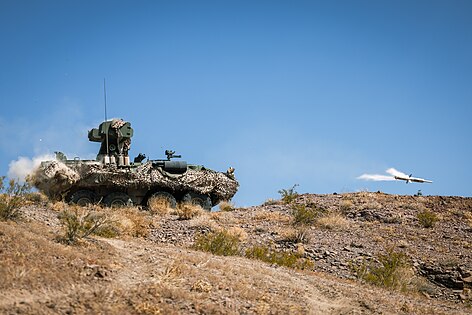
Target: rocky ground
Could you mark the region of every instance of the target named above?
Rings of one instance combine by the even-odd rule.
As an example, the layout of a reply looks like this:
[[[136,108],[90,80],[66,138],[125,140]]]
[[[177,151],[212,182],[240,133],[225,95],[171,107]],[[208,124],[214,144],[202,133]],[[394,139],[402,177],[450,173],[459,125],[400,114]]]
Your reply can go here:
[[[93,236],[73,245],[67,245],[57,240],[65,232],[58,215],[66,205],[36,204],[22,208],[23,218],[14,222],[0,222],[0,301],[0,313],[11,314],[91,314],[100,313],[169,314],[175,313],[312,314],[382,314],[413,313],[463,314],[472,312],[472,199],[459,197],[417,196],[402,196],[363,192],[350,194],[316,195],[311,194],[299,195],[292,202],[268,201],[264,205],[210,213],[198,212],[185,219],[174,211],[149,212],[134,209],[114,213],[121,226],[121,234],[112,238]],[[196,238],[217,231],[227,231],[239,237],[241,253],[255,245],[264,246],[278,252],[292,253],[311,262],[310,268],[299,270],[238,256],[218,256],[192,249]],[[405,261],[399,281],[402,287],[384,287],[372,284],[358,274],[361,266],[379,265],[383,256],[393,253],[402,253]],[[294,209],[308,209],[316,216],[309,222],[295,222]],[[419,218],[421,213],[434,214],[435,222],[427,228]]]

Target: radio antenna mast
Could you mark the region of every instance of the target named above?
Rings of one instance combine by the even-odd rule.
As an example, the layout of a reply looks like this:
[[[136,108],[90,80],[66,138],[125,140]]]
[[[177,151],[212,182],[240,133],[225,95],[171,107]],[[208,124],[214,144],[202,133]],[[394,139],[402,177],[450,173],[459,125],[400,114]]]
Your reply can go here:
[[[107,101],[106,88],[106,84],[105,77],[103,81],[104,85],[104,106],[105,122],[107,122]],[[107,126],[106,131],[106,151],[108,157],[109,155],[109,140],[108,136],[109,130],[109,126]]]

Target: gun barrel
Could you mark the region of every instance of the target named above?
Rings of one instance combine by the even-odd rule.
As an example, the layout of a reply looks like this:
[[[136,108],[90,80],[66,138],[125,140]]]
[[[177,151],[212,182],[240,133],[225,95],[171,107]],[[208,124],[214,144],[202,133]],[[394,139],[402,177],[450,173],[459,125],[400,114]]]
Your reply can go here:
[[[177,161],[157,160],[153,160],[151,164],[155,167],[161,167],[163,170],[172,174],[182,174],[186,172],[187,170],[187,162],[185,161]]]

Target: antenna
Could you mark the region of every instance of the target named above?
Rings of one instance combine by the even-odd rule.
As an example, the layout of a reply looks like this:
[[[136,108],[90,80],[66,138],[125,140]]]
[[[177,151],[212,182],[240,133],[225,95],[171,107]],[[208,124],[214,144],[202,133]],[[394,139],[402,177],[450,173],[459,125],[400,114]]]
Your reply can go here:
[[[107,120],[107,105],[106,88],[106,84],[105,77],[103,81],[104,85],[104,105],[105,123]],[[107,127],[106,130],[106,148],[107,156],[109,156],[109,142],[108,135],[109,127]]]

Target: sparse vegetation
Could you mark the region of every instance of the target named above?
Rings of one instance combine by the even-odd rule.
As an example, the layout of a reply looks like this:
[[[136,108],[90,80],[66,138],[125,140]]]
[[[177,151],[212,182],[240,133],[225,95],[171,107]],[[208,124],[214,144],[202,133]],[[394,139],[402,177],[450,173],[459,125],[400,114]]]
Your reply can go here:
[[[298,194],[295,189],[296,189],[296,187],[300,185],[296,184],[291,187],[292,188],[286,189],[282,189],[277,192],[281,195],[282,202],[283,201],[285,204],[289,204],[293,202],[298,196]]]
[[[307,207],[307,206],[303,204],[298,204],[300,205],[296,205],[292,206],[291,210],[291,214],[293,218],[293,223],[296,225],[308,225],[313,224],[316,220],[316,219],[322,211],[321,209],[317,208]]]
[[[204,210],[198,205],[196,205],[188,203],[183,203],[178,205],[175,211],[178,216],[179,220],[189,220],[204,213]]]
[[[408,265],[407,258],[405,254],[396,251],[391,248],[386,250],[386,254],[379,254],[377,257],[378,262],[373,261],[369,262],[364,260],[359,266],[351,266],[357,275],[357,277],[369,283],[379,286],[392,289],[402,290],[406,289],[411,280],[411,276],[410,269]]]
[[[7,188],[4,184],[5,176],[1,176],[0,179],[0,220],[6,221],[7,220],[13,220],[19,218],[20,212],[21,207],[25,206],[28,202],[25,196],[29,192],[31,187],[27,183],[21,184],[17,181],[13,179],[9,180]]]
[[[417,217],[419,224],[425,228],[430,228],[434,227],[434,226],[439,219],[437,215],[433,212],[429,210],[425,209],[417,214]]]
[[[321,227],[326,229],[335,230],[342,230],[348,227],[349,226],[349,222],[342,214],[335,212],[334,212],[327,215],[321,217],[316,220],[316,224]]]
[[[209,252],[216,255],[225,256],[231,256],[238,255],[240,251],[239,246],[240,242],[238,236],[230,234],[228,231],[223,230],[216,232],[212,232],[198,236],[195,241],[194,248],[198,250]]]
[[[260,260],[268,263],[291,268],[302,269],[312,269],[314,265],[312,261],[304,258],[300,255],[295,253],[290,252],[276,251],[269,248],[268,246],[257,245],[246,249],[245,255],[247,258]]]
[[[111,222],[95,229],[80,246],[67,246],[54,240],[58,227],[62,227],[61,237],[66,232],[65,222],[58,219],[58,215],[76,208],[61,202],[44,202],[39,194],[25,194],[28,206],[21,208],[22,220],[0,222],[0,288],[5,296],[0,306],[0,313],[38,313],[86,311],[94,313],[174,314],[192,309],[202,313],[254,312],[308,313],[315,307],[321,307],[320,312],[338,311],[387,313],[391,312],[464,314],[470,311],[472,293],[465,278],[470,275],[470,256],[457,254],[471,249],[471,243],[462,236],[470,231],[471,199],[454,197],[421,197],[372,194],[346,194],[342,196],[326,195],[304,195],[288,205],[279,200],[276,207],[254,206],[245,210],[209,212],[205,211],[189,220],[179,220],[176,209],[169,209],[168,215],[160,215],[134,207],[110,209],[91,205],[80,209],[107,215]],[[437,224],[433,234],[421,228],[415,215],[426,209],[433,209],[439,220],[448,224]],[[303,204],[305,212],[313,213],[314,220],[296,224],[292,209]],[[369,215],[383,215],[382,220],[369,221],[363,216],[362,207],[371,202],[379,202],[382,211],[365,211]],[[390,300],[386,291],[363,285],[361,281],[396,291]],[[390,224],[387,219],[397,214],[403,219],[403,224]],[[337,277],[347,277],[356,274],[360,281],[339,282]],[[344,200],[352,200],[352,208],[344,213],[342,209]],[[376,254],[375,249],[393,243],[392,249]],[[318,294],[327,290],[333,294],[320,296],[324,304],[316,304]],[[316,271],[312,272],[289,270],[278,266]],[[465,287],[462,291],[451,286],[463,282]],[[201,252],[189,250],[191,240]],[[411,204],[415,208],[402,209],[403,204]],[[445,280],[438,284],[432,279]],[[305,304],[309,298],[313,303]],[[96,238],[101,236],[114,239]]]
[[[112,226],[117,228],[120,235],[129,235],[133,237],[146,237],[150,234],[150,230],[153,225],[151,216],[145,211],[141,211],[135,207],[124,207],[114,210],[112,221],[116,223],[112,225]]]
[[[297,226],[299,227],[286,229],[282,232],[282,241],[284,242],[295,243],[302,243],[304,244],[309,242],[310,238],[309,239],[308,229],[304,226]]]
[[[169,201],[165,198],[162,198],[154,197],[149,199],[148,203],[148,207],[149,211],[153,214],[162,215],[160,216],[166,215],[172,211],[173,210],[170,205]]]
[[[353,202],[351,200],[347,199],[345,200],[343,200],[340,205],[340,210],[342,213],[346,213],[350,211],[354,206]]]
[[[279,201],[271,198],[267,199],[263,204],[265,206],[274,205],[279,203]]]
[[[103,213],[100,213],[88,207],[71,206],[62,211],[59,215],[59,218],[65,230],[65,234],[60,240],[67,244],[75,244],[80,239],[85,238],[94,233],[102,231],[103,235],[109,234],[111,230],[106,225],[110,224],[110,220],[108,216]]]
[[[230,202],[224,201],[219,204],[219,209],[220,211],[224,211],[228,212],[229,211],[234,211],[235,209],[235,205]]]

